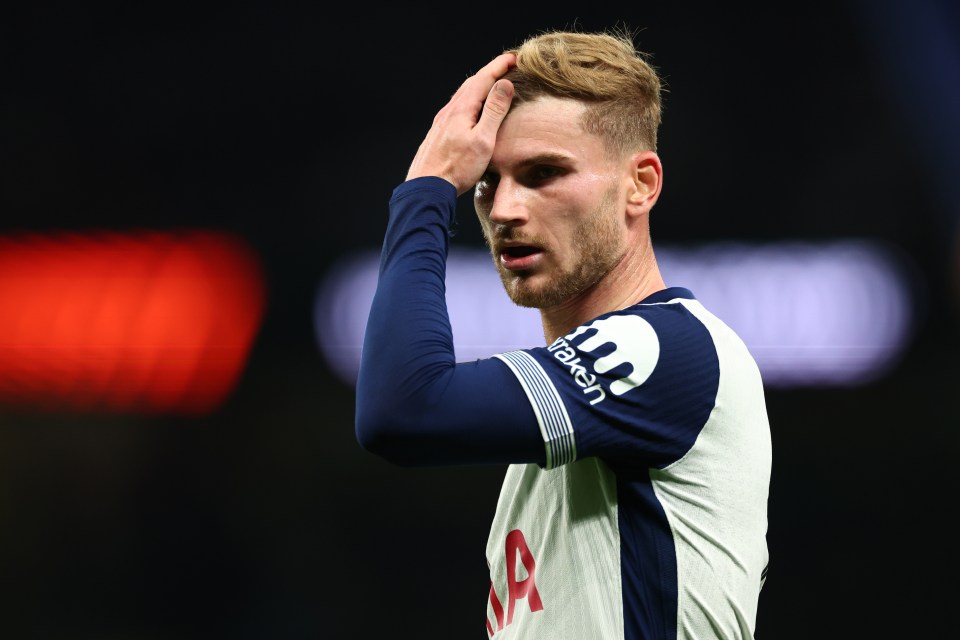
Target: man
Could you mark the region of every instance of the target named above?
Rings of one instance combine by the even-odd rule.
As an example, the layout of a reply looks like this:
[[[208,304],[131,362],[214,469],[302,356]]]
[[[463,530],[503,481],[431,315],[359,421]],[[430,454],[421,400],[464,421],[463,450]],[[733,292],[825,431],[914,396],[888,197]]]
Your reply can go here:
[[[752,638],[767,561],[767,503],[771,464],[770,434],[760,373],[742,341],[683,288],[664,285],[650,240],[649,215],[661,191],[664,173],[655,149],[662,83],[625,33],[540,33],[496,58],[464,82],[435,119],[391,201],[378,284],[367,325],[357,389],[356,435],[364,448],[402,465],[509,464],[486,548],[491,577],[485,630],[490,637],[551,639]],[[472,189],[481,226],[507,293],[515,303],[540,309],[546,345],[457,364],[445,301],[445,263],[457,197]]]

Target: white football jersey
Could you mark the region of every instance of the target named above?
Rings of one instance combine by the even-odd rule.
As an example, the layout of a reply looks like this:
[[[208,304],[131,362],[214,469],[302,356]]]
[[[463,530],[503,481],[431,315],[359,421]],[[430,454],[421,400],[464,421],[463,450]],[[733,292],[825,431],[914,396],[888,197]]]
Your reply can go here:
[[[525,638],[541,640],[743,638],[754,637],[758,600],[768,564],[767,503],[771,469],[771,440],[762,382],[757,365],[741,339],[683,288],[670,288],[626,309],[605,314],[545,347],[508,352],[496,356],[511,369],[524,390],[537,419],[546,448],[546,464],[511,465],[506,473],[486,550],[492,579],[486,614],[487,634],[499,640]]]

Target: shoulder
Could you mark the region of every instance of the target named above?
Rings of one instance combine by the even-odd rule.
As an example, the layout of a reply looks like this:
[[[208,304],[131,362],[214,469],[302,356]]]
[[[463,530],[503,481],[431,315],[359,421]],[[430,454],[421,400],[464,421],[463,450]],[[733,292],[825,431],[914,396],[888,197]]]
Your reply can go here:
[[[633,306],[601,315],[558,338],[548,346],[525,351],[557,382],[557,386],[576,396],[578,392],[588,394],[592,405],[597,405],[609,398],[625,408],[648,403],[647,399],[652,393],[664,398],[680,399],[686,390],[712,397],[719,377],[719,362],[716,343],[710,330],[698,315],[702,308],[688,289],[672,288],[658,293]]]
[[[544,404],[543,414],[564,413],[578,436],[579,454],[642,459],[657,465],[668,464],[683,455],[692,445],[713,409],[719,384],[719,359],[712,333],[696,314],[699,304],[687,289],[667,289],[627,308],[603,314],[558,338],[548,346],[504,355],[532,390],[543,396],[558,398],[552,405]],[[562,411],[555,410],[553,405],[562,405]]]
[[[630,378],[635,387],[656,371],[662,376],[675,369],[684,369],[702,364],[703,359],[716,360],[716,348],[709,329],[701,316],[702,306],[688,289],[673,287],[656,293],[630,307],[601,315],[558,339],[545,350],[562,360],[567,349],[590,354],[597,359],[598,372],[603,373],[621,364],[632,365]]]

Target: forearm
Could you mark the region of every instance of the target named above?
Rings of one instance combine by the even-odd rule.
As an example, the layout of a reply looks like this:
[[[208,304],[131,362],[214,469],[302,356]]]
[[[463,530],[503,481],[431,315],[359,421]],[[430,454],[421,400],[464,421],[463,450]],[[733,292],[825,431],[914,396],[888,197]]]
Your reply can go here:
[[[457,364],[445,296],[445,279],[449,229],[455,216],[456,194],[454,187],[443,179],[426,177],[407,182],[395,191],[381,259],[379,279],[368,319],[357,386],[356,435],[363,447],[396,463],[423,465],[478,463],[535,462],[543,457],[543,446],[530,405],[515,378],[501,362],[493,359]]]
[[[453,221],[456,198],[452,185],[437,178],[422,178],[402,184],[390,202],[390,216],[381,253],[378,283],[371,307],[365,334],[358,383],[358,399],[369,402],[357,407],[359,416],[374,407],[416,395],[426,379],[435,380],[455,365],[452,334],[445,302],[445,275],[449,228]],[[396,397],[380,397],[387,392]]]

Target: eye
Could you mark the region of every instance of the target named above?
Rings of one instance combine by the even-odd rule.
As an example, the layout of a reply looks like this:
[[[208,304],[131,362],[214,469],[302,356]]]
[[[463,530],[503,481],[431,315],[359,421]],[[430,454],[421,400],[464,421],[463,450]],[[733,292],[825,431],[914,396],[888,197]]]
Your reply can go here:
[[[477,184],[478,188],[482,186],[486,186],[496,184],[499,178],[498,175],[491,171],[485,171],[480,177]]]
[[[539,165],[533,168],[530,175],[533,180],[540,181],[548,180],[562,174],[563,172],[561,168],[555,166],[545,165]]]

